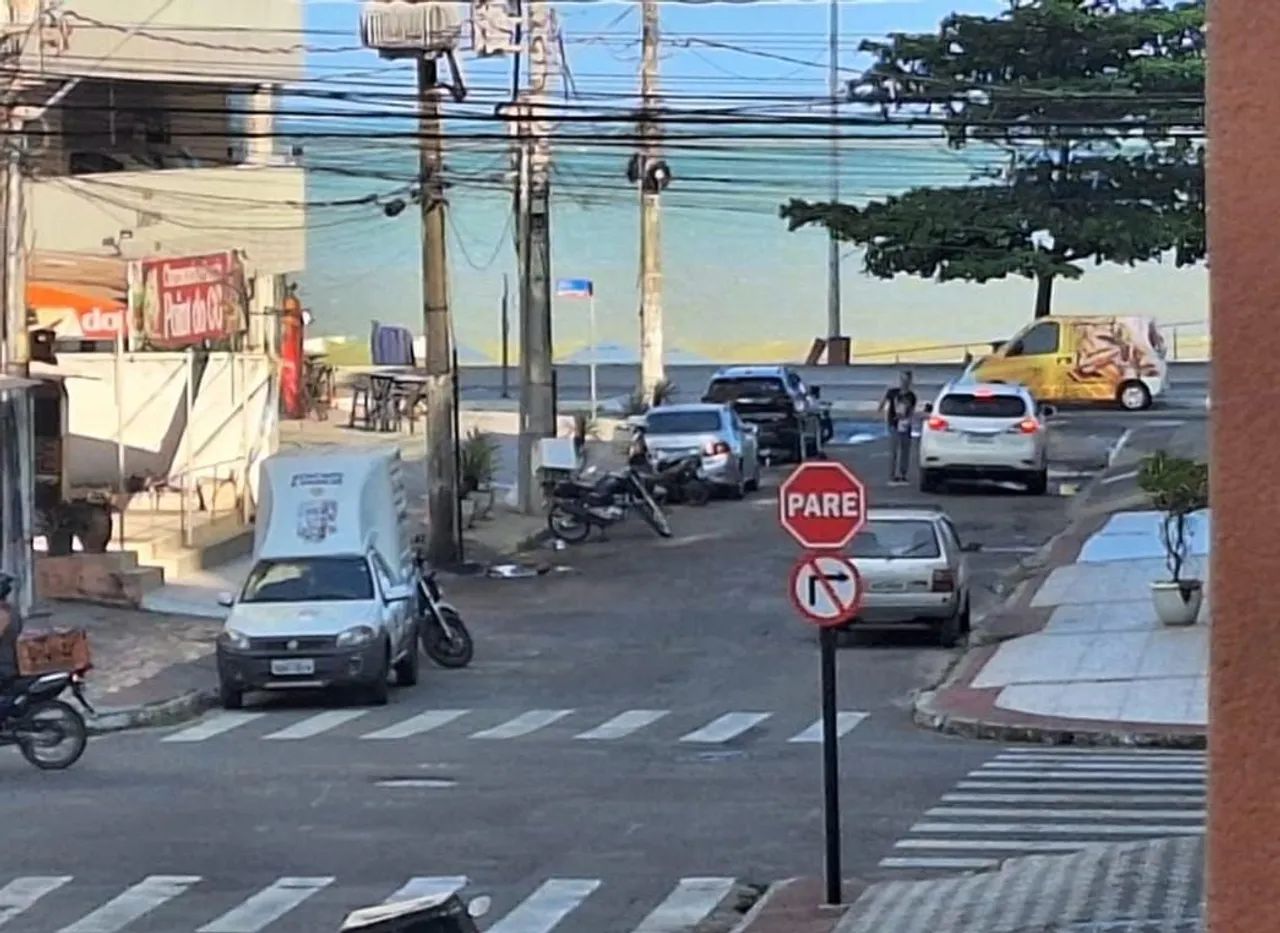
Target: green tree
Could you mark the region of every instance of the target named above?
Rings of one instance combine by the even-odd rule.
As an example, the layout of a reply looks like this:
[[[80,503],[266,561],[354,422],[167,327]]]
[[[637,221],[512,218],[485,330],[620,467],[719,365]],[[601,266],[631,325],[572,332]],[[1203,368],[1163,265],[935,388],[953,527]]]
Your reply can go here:
[[[1178,266],[1196,263],[1205,257],[1203,124],[1205,56],[1205,0],[1167,5],[1152,0],[1136,5],[1118,0],[1014,0],[1009,11],[997,17],[954,15],[944,21],[936,35],[893,34],[888,40],[862,43],[874,64],[849,86],[849,100],[878,106],[886,121],[940,127],[951,147],[984,144],[1008,164],[957,187],[922,187],[861,206],[793,200],[779,210],[791,229],[818,224],[865,250],[865,271],[882,279],[899,275],[982,282],[1019,275],[1037,282],[1036,317],[1050,314],[1054,280],[1080,278],[1085,262],[1134,265],[1172,254]]]

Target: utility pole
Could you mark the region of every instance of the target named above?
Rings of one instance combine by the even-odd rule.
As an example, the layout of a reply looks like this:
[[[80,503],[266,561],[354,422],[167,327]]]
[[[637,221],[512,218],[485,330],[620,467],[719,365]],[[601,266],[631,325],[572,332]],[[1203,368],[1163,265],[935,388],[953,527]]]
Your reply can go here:
[[[640,348],[641,368],[641,391],[644,399],[652,400],[656,387],[664,378],[664,338],[663,329],[660,196],[661,187],[653,177],[659,150],[657,143],[658,129],[654,121],[654,111],[657,101],[659,34],[658,0],[642,0],[642,71],[641,75],[642,139],[638,177],[641,206],[640,252],[641,256]]]
[[[418,60],[421,207],[423,231],[422,258],[426,382],[425,387],[425,416],[427,503],[427,559],[434,566],[455,564],[461,560],[458,533],[458,503],[459,495],[457,467],[456,399],[447,270],[446,235],[446,207],[443,180],[443,135],[441,123],[437,58],[424,56]]]
[[[546,118],[551,68],[552,24],[550,5],[546,0],[527,0],[523,3],[525,48],[528,62],[528,86],[517,109],[519,123],[518,220],[516,227],[520,256],[520,367],[521,375],[518,494],[521,510],[530,515],[540,511],[541,504],[534,475],[536,443],[543,438],[554,437],[557,432],[554,387],[550,252],[550,126]]]
[[[831,204],[838,203],[840,195],[840,152],[838,120],[841,88],[839,69],[840,35],[839,0],[829,0],[829,86],[831,125],[830,162],[831,184]],[[829,365],[848,363],[848,346],[842,335],[842,312],[840,254],[840,243],[833,229],[829,231],[828,252],[828,294],[827,361]]]

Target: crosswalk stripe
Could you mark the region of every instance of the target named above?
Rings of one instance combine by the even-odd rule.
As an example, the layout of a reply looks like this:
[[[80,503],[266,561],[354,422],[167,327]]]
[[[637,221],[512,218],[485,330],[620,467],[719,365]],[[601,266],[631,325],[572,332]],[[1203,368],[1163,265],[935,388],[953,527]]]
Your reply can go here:
[[[920,857],[887,857],[880,860],[878,867],[908,869],[928,869],[953,871],[982,869],[996,867],[1000,860],[992,858],[947,857],[943,856],[934,857],[922,856]]]
[[[386,903],[403,901],[432,896],[443,896],[456,893],[465,887],[469,880],[466,876],[424,876],[412,878],[387,898]]]
[[[425,711],[381,729],[362,735],[360,739],[402,739],[425,733],[441,727],[467,714],[470,710],[460,709],[442,709]]]
[[[333,882],[334,877],[282,877],[266,888],[256,893],[217,919],[199,928],[198,933],[257,933]]]
[[[492,728],[475,733],[470,738],[497,739],[506,739],[522,737],[547,726],[571,714],[573,709],[558,709],[556,710],[531,710]]]
[[[574,910],[594,891],[601,885],[598,879],[550,879],[544,883],[509,913],[490,928],[489,933],[550,933],[568,914]]]
[[[1091,761],[1085,762],[1071,761],[1063,763],[1054,763],[1050,766],[1057,771],[1098,771],[1126,773],[1157,770],[1161,773],[1174,774],[1205,774],[1206,766],[1202,764],[1186,764],[1160,765],[1156,768],[1149,762],[1135,763],[1120,763]],[[982,764],[981,770],[985,772],[996,771],[1011,771],[1030,768],[1035,763],[1029,760],[1012,762],[1000,759]]]
[[[957,782],[956,787],[963,790],[990,790],[994,789],[1011,790],[1069,790],[1114,792],[1119,791],[1202,792],[1205,786],[1203,782],[1189,783],[1105,782],[1047,781],[979,781],[968,780]]]
[[[323,712],[308,717],[288,727],[264,736],[265,740],[297,740],[310,738],[328,731],[367,714],[368,710],[361,709],[357,710],[335,710]]]
[[[931,817],[941,816],[1001,818],[1007,817],[1089,819],[1181,819],[1204,820],[1205,810],[1087,809],[951,807],[935,807],[926,811],[925,815]]]
[[[946,793],[940,799],[947,803],[1062,803],[1125,804],[1147,803],[1154,805],[1166,805],[1183,803],[1204,805],[1205,794],[1145,794],[1141,793],[1119,794],[1036,794],[1032,793],[1014,794],[992,793]]]
[[[1101,770],[1082,771],[1026,769],[984,770],[972,774],[984,778],[999,777],[1039,777],[1053,779],[1080,779],[1102,781],[1124,782],[1130,780],[1155,781],[1161,780],[1172,781],[1186,781],[1201,777],[1203,773],[1173,773],[1161,771],[1136,771],[1116,772]]]
[[[169,742],[198,742],[219,735],[263,717],[265,714],[258,712],[225,712],[210,716],[197,724],[165,737],[160,741]]]
[[[1154,761],[1144,754],[1093,754],[1086,757],[1079,754],[1066,754],[1029,752],[1031,753],[1006,753],[997,755],[995,760],[1005,762],[1059,762],[1088,764],[1095,763],[1127,764],[1139,763],[1145,766],[1199,766],[1204,764],[1205,760],[1203,756],[1187,757],[1166,757]]]
[[[681,933],[690,929],[708,916],[731,892],[735,883],[735,878],[713,877],[681,878],[676,887],[640,924],[632,933]]]
[[[1057,746],[1050,748],[1040,749],[1023,746],[1006,746],[999,754],[1038,755],[1058,755],[1084,758],[1102,755],[1131,755],[1153,760],[1189,757],[1203,759],[1207,757],[1207,753],[1202,750],[1170,749],[1160,748],[1144,748],[1140,750],[1116,748],[1081,746]]]
[[[933,823],[915,824],[910,831],[920,833],[977,833],[1043,835],[1059,835],[1088,834],[1100,836],[1146,836],[1203,834],[1204,827],[1169,824],[1153,824],[1131,825],[1054,823],[996,824],[988,823],[976,824],[943,822]]]
[[[179,896],[201,880],[201,876],[177,875],[153,875],[130,887],[119,895],[60,931],[60,933],[116,933],[168,901]]]
[[[14,879],[0,888],[0,926],[31,908],[39,900],[72,880],[72,876],[29,876]]]
[[[894,849],[951,851],[966,850],[1036,853],[1049,853],[1076,852],[1088,845],[1088,840],[1067,841],[1063,840],[1020,840],[998,839],[917,839],[907,838],[894,843]]]
[[[836,731],[838,736],[844,736],[862,722],[869,715],[863,712],[846,711],[837,713]],[[823,739],[822,720],[820,719],[787,741],[793,743],[821,743]]]
[[[721,716],[699,729],[685,735],[679,741],[687,743],[721,743],[726,742],[742,734],[770,717],[771,713],[741,712],[733,712]]]
[[[624,737],[658,721],[667,715],[669,711],[663,710],[629,710],[617,715],[593,729],[578,734],[573,738],[581,740],[610,740]]]

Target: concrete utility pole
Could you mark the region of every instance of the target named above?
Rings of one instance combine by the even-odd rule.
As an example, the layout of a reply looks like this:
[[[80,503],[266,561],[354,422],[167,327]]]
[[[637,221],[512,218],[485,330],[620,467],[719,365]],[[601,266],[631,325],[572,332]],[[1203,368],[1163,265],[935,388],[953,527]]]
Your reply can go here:
[[[554,437],[557,433],[554,383],[550,252],[550,125],[546,118],[551,72],[552,24],[550,5],[546,0],[525,0],[523,7],[528,69],[528,86],[518,106],[519,132],[518,213],[517,232],[520,256],[520,365],[521,377],[518,493],[521,510],[531,515],[541,510],[541,502],[535,478],[535,446],[541,438]]]
[[[455,416],[456,402],[446,247],[446,206],[443,179],[443,134],[440,116],[440,92],[437,59],[424,56],[418,60],[421,207],[423,228],[422,255],[426,383],[425,388],[425,413],[427,504],[427,558],[436,567],[460,562],[457,512],[459,495],[456,452],[458,441]]]
[[[840,195],[840,148],[836,120],[839,115],[839,98],[841,91],[839,68],[840,34],[839,0],[830,0],[829,49],[829,86],[831,123],[830,130],[832,134],[830,156],[831,188],[831,203],[838,203]],[[847,351],[842,332],[840,244],[833,229],[829,232],[828,255],[828,293],[827,362],[833,365],[847,361]]]
[[[641,364],[641,391],[645,400],[651,400],[656,387],[665,378],[662,291],[660,186],[653,184],[653,168],[659,156],[657,141],[659,132],[653,118],[657,99],[659,36],[658,0],[642,0],[642,53],[641,98],[643,111],[641,127],[642,145],[638,174],[641,208],[640,250],[641,256],[640,350]]]

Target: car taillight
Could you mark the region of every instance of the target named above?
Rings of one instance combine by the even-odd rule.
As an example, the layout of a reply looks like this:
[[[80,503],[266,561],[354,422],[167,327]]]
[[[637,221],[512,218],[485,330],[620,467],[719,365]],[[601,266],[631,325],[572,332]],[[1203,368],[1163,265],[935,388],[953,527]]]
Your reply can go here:
[[[1035,434],[1040,428],[1039,424],[1035,419],[1027,418],[1021,421],[1016,427],[1017,431],[1023,434]]]
[[[945,431],[949,429],[949,422],[944,418],[937,416],[933,416],[928,419],[927,425],[930,430],[941,431]]]
[[[726,442],[720,441],[719,442],[709,443],[706,445],[705,452],[707,455],[712,456],[727,454],[730,452],[730,447]]]
[[[949,570],[936,570],[933,572],[931,590],[934,592],[954,592],[956,583],[954,573]]]

